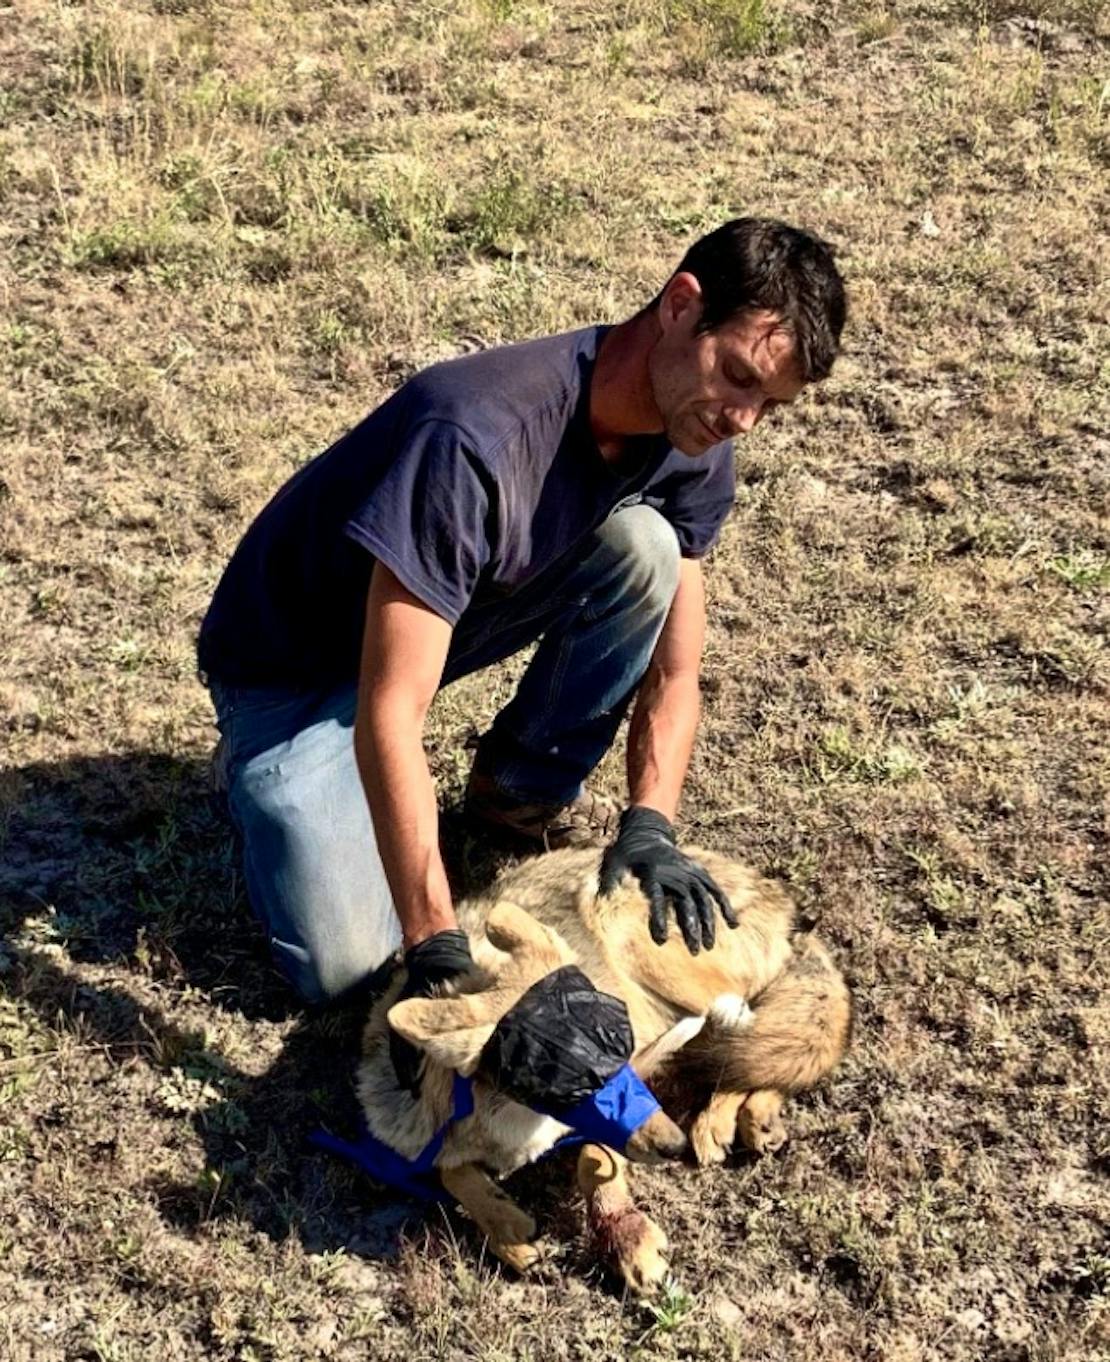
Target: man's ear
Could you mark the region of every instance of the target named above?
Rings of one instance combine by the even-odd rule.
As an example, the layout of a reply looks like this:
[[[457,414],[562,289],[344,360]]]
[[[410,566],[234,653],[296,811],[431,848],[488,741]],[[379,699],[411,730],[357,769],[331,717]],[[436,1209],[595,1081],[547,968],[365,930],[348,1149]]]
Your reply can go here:
[[[701,314],[703,299],[701,286],[695,275],[687,271],[680,271],[671,277],[665,286],[659,304],[659,321],[664,332],[669,331],[675,324],[683,322],[696,324]],[[689,309],[694,309],[695,315],[691,318]]]
[[[481,997],[468,997],[456,999],[414,998],[396,1003],[387,1013],[387,1022],[396,1033],[423,1051],[432,1062],[469,1077],[476,1069],[481,1052],[494,1030],[496,1022],[484,1015],[485,1009],[476,1006]]]

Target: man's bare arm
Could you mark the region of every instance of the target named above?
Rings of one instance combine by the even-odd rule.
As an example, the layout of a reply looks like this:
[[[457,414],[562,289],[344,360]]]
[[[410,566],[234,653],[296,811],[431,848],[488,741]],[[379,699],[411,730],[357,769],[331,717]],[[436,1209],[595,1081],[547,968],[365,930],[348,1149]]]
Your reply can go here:
[[[408,948],[441,931],[458,926],[439,849],[437,800],[422,743],[425,718],[440,682],[452,634],[452,626],[409,592],[381,562],[375,564],[367,600],[354,737],[357,763],[371,811],[378,847]]]
[[[655,809],[673,821],[695,738],[700,706],[699,673],[705,629],[704,588],[700,561],[683,558],[675,598],[638,695],[631,722],[627,756],[630,803]]]
[[[628,761],[630,805],[622,815],[617,839],[603,854],[599,882],[602,894],[612,893],[627,873],[636,876],[648,901],[650,935],[660,946],[668,940],[668,904],[672,910],[690,954],[714,946],[718,912],[731,928],[738,922],[733,906],[706,869],[677,847],[673,821],[692,748],[699,711],[699,669],[705,625],[704,592],[700,566],[695,560],[682,561],[678,590],[637,699],[629,736]]]

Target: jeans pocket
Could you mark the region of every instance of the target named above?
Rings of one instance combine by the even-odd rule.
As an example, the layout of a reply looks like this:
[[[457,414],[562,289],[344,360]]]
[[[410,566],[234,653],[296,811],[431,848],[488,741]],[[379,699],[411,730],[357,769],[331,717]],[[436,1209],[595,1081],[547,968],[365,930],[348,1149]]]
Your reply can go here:
[[[270,689],[224,688],[219,698],[217,714],[220,730],[228,745],[230,766],[235,769],[252,760],[259,754],[289,741],[311,721],[311,715],[318,707],[321,697],[310,692]]]

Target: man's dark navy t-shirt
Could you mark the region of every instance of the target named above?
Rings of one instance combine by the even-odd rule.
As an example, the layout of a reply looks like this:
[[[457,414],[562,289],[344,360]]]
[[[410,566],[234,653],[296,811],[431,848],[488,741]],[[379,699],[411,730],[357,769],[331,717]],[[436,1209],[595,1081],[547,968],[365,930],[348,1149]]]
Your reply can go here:
[[[374,560],[381,560],[415,596],[454,626],[468,609],[512,593],[579,546],[619,505],[645,500],[673,524],[683,555],[698,558],[712,545],[733,500],[734,484],[730,441],[693,458],[671,449],[663,436],[631,439],[617,467],[603,460],[590,429],[589,382],[605,327],[592,328],[454,359],[418,374],[342,439],[298,472],[276,495],[248,529],[220,582],[201,629],[198,664],[206,675],[226,684],[250,686],[313,686],[354,681],[357,676],[366,596]]]

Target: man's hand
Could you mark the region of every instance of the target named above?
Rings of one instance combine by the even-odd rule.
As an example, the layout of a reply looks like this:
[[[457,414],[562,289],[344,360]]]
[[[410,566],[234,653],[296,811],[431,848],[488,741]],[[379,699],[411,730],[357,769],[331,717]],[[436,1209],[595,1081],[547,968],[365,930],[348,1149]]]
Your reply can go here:
[[[730,928],[738,926],[738,919],[728,899],[706,870],[677,848],[673,826],[660,812],[643,806],[631,806],[622,815],[617,839],[605,852],[601,864],[600,893],[611,894],[627,871],[635,875],[649,901],[649,927],[653,940],[661,946],[667,939],[666,903],[670,900],[689,953],[697,954],[701,948],[711,949],[715,941],[715,903]]]
[[[473,964],[467,936],[459,929],[442,930],[411,947],[405,954],[404,963],[408,977],[397,1000],[431,996],[436,987],[466,972]],[[389,1038],[391,1060],[400,1086],[415,1095],[419,1092],[421,1051],[390,1029]]]

